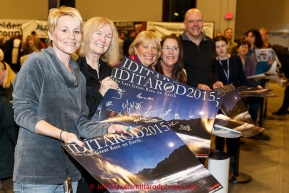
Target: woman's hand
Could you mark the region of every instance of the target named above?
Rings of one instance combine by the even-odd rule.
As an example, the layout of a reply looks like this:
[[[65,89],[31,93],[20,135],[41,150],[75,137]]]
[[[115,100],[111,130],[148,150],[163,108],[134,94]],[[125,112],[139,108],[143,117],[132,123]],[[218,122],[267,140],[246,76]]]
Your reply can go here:
[[[61,139],[59,139],[66,143],[75,143],[80,146],[83,147],[85,146],[85,144],[77,138],[77,137],[74,133],[70,133],[66,131],[62,130],[60,134],[61,135]]]
[[[126,132],[131,129],[130,128],[129,126],[126,126],[118,124],[112,124],[108,129],[108,133],[128,133]]]
[[[116,89],[118,88],[118,84],[109,77],[107,77],[101,81],[101,85],[99,91],[103,96],[104,96],[106,92],[110,89]]]
[[[204,84],[198,84],[198,89],[207,90],[211,90],[210,87]]]
[[[223,83],[220,81],[216,81],[213,85],[213,87],[212,85],[213,89],[224,87]]]
[[[260,84],[259,86],[258,84],[257,89],[263,89],[263,88]]]
[[[70,133],[66,131],[60,129],[52,125],[44,120],[40,120],[36,125],[35,128],[35,132],[42,135],[55,138],[60,140],[66,143],[71,143],[73,142],[80,146],[84,146],[84,144],[82,141],[78,140],[77,136],[74,133]]]
[[[274,60],[272,59],[268,59],[267,63],[268,61],[268,65],[270,65],[271,66],[274,62]]]

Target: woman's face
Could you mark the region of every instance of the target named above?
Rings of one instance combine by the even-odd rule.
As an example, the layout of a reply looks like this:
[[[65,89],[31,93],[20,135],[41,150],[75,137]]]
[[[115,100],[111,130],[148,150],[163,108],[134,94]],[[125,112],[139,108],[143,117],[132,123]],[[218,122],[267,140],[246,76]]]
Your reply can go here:
[[[0,86],[4,81],[4,80],[7,70],[4,70],[0,68]]]
[[[240,45],[237,49],[238,54],[241,55],[246,55],[247,54],[249,50],[249,46],[246,44],[242,45]]]
[[[158,51],[157,44],[153,42],[143,42],[136,47],[134,47],[134,51],[137,56],[143,65],[147,67],[155,63],[157,59],[158,53]]]
[[[56,25],[55,28],[52,33],[48,32],[49,37],[53,42],[53,48],[58,56],[63,56],[70,55],[76,51],[79,47],[82,39],[82,35],[80,29],[80,25],[77,25],[73,17],[69,16],[65,15],[67,16],[63,16],[59,17]]]
[[[255,36],[253,36],[252,32],[249,32],[247,36],[247,40],[250,42],[251,46],[254,46],[255,40]]]
[[[178,42],[174,39],[167,39],[163,42],[162,49],[162,60],[164,65],[171,66],[173,67],[176,63],[178,61],[179,55],[179,49]]]
[[[219,58],[223,58],[227,56],[227,52],[228,46],[225,41],[217,41],[216,43],[215,41],[216,47],[216,51]]]
[[[110,25],[106,25],[99,30],[94,32],[91,39],[90,44],[90,53],[98,55],[103,55],[109,48],[110,47],[113,34],[112,33],[112,29]]]

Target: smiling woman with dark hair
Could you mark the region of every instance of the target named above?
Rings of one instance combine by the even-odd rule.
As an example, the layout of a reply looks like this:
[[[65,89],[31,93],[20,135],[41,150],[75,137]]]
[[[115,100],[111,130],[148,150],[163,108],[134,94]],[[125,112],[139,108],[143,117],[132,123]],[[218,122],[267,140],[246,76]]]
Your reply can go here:
[[[163,74],[168,77],[176,80],[180,82],[185,83],[187,82],[187,77],[186,73],[184,69],[183,58],[183,50],[180,39],[174,34],[172,34],[164,37],[161,43],[162,50],[160,59],[158,61],[155,67],[155,70],[160,73]]]

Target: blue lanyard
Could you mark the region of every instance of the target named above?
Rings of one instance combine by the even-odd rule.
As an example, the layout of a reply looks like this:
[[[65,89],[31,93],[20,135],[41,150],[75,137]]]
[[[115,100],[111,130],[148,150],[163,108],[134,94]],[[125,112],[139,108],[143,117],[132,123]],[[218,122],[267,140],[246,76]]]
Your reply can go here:
[[[227,60],[227,73],[225,70],[222,64],[222,63],[218,57],[218,60],[223,69],[225,75],[227,80],[227,83],[229,83],[229,72],[230,74],[229,67],[229,57]]]

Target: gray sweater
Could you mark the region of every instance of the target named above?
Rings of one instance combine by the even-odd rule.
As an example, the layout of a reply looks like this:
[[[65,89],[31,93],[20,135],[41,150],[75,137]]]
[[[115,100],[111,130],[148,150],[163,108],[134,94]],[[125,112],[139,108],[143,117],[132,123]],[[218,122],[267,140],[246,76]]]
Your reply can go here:
[[[35,133],[35,126],[40,120],[44,120],[53,125],[63,130],[74,133],[79,137],[90,138],[101,135],[106,134],[108,130],[109,124],[91,122],[87,120],[88,110],[85,99],[86,91],[85,78],[81,73],[77,64],[73,59],[69,60],[72,70],[71,74],[57,57],[53,49],[49,47],[40,52],[29,55],[15,79],[14,84],[13,100],[14,116],[16,123],[21,127],[15,152],[15,160],[13,180],[20,183],[37,184],[61,184],[67,177],[62,147],[60,141],[56,139],[41,135]],[[80,180],[80,173],[70,159],[66,157],[69,173],[73,181]]]

